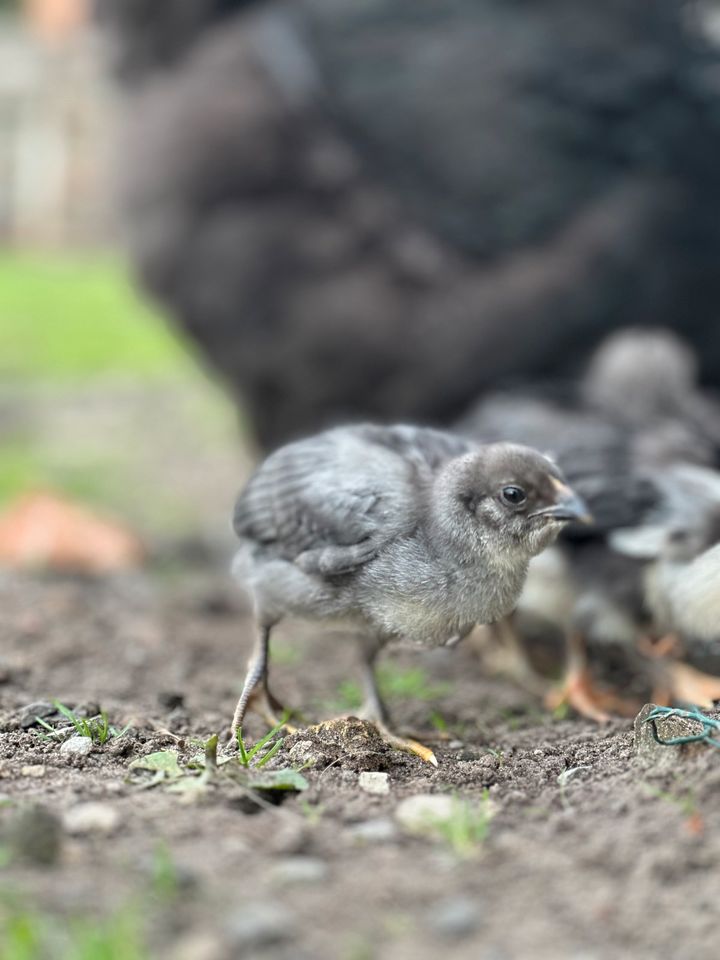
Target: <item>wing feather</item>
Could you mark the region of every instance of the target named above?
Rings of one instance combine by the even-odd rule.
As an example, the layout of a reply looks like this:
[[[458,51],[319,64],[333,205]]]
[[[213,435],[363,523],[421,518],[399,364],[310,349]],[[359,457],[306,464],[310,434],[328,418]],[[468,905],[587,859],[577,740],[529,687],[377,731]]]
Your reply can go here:
[[[371,559],[383,545],[416,525],[422,489],[444,462],[472,448],[467,441],[433,430],[410,427],[379,427],[365,425],[349,428],[339,428],[286,446],[273,453],[258,469],[236,502],[233,527],[240,538],[253,540],[306,570],[328,576],[349,572]]]

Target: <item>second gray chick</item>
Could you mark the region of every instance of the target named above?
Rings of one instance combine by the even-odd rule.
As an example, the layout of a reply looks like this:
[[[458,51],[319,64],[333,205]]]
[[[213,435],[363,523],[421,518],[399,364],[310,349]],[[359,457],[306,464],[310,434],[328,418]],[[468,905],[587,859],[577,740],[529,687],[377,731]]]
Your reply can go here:
[[[236,734],[251,698],[260,693],[271,710],[279,706],[267,689],[269,636],[274,625],[287,616],[344,621],[361,639],[366,662],[367,716],[375,721],[389,743],[436,762],[431,750],[391,735],[385,726],[387,716],[376,686],[372,665],[378,652],[390,639],[407,638],[424,645],[441,645],[468,632],[477,623],[489,623],[509,613],[521,592],[530,559],[551,543],[566,522],[582,518],[587,510],[550,459],[527,447],[502,443],[482,446],[439,431],[408,426],[362,425],[336,428],[280,448],[262,463],[237,500],[233,526],[242,543],[233,570],[252,596],[259,636],[232,724]]]

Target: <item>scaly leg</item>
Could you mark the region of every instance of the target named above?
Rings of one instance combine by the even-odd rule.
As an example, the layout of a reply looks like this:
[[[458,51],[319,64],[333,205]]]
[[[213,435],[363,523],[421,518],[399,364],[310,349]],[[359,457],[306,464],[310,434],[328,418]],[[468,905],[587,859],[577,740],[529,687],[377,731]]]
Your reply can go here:
[[[566,703],[582,716],[597,722],[607,722],[613,713],[623,716],[634,716],[638,711],[640,705],[611,692],[598,689],[593,682],[588,668],[586,647],[583,636],[576,630],[568,635],[568,663],[564,678],[560,686],[546,697],[546,705],[552,710]]]
[[[535,671],[522,644],[516,625],[516,619],[511,614],[500,619],[487,627],[491,635],[496,639],[498,646],[497,658],[494,664],[498,672],[506,676],[514,682],[522,689],[534,696],[544,696],[547,692],[548,684]]]
[[[378,687],[375,671],[375,661],[381,648],[380,644],[372,644],[362,641],[363,657],[363,684],[365,691],[365,700],[360,712],[361,718],[372,721],[377,728],[383,740],[395,749],[410,753],[433,765],[438,766],[437,759],[431,749],[412,739],[403,738],[391,731],[388,725],[389,716]]]
[[[268,687],[269,657],[269,642],[271,626],[262,626],[251,657],[243,688],[235,710],[231,728],[232,742],[236,741],[238,731],[242,726],[247,709],[255,699],[259,697],[257,712],[272,727],[280,725],[282,715],[285,711],[282,705],[271,693]],[[292,732],[296,729],[285,723],[285,728]]]

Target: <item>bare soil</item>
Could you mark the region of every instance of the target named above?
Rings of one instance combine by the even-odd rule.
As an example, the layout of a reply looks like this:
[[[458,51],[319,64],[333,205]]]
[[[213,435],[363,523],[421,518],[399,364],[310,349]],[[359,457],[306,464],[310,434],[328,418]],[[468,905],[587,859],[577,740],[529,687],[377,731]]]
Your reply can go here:
[[[452,957],[490,960],[633,957],[702,959],[716,956],[720,891],[720,751],[707,749],[658,767],[636,756],[631,720],[598,727],[582,720],[553,720],[529,694],[486,674],[473,648],[437,651],[390,651],[387,658],[404,667],[422,666],[433,683],[447,684],[436,701],[395,698],[391,705],[397,727],[422,734],[438,755],[437,769],[409,755],[382,748],[358,749],[311,732],[288,737],[272,765],[285,766],[315,742],[319,762],[303,771],[310,789],[259,809],[222,784],[193,798],[129,780],[129,763],[156,750],[176,749],[182,763],[198,752],[198,744],[228,725],[252,638],[249,617],[223,573],[167,572],[98,580],[5,574],[0,582],[0,794],[0,827],[11,855],[0,873],[0,886],[44,914],[66,917],[104,915],[132,902],[143,916],[151,957],[214,960],[241,956],[354,960]],[[356,676],[355,650],[342,638],[290,625],[278,639],[273,675],[275,692],[317,720],[331,716],[340,683]],[[450,793],[494,809],[485,839],[460,855],[441,839],[408,834],[394,819],[398,804],[410,795]],[[80,710],[103,708],[117,728],[131,723],[130,731],[81,757],[69,757],[31,721],[30,704],[55,698]],[[60,852],[45,866],[17,840],[18,824],[39,805],[60,821]],[[67,816],[91,800],[116,813],[115,823],[69,831]],[[359,787],[359,770],[385,770],[389,775],[390,793],[372,796]],[[163,857],[173,862],[171,889],[163,889],[157,874]],[[246,730],[251,740],[266,728],[254,717]],[[437,731],[439,714],[449,728],[441,739]]]

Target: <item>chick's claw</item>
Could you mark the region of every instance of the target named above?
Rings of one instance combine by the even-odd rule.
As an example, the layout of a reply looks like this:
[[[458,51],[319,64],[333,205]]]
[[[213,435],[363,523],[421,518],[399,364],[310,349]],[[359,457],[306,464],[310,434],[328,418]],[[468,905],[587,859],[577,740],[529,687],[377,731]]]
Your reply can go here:
[[[391,731],[384,725],[375,721],[375,725],[383,740],[394,749],[409,753],[419,757],[423,761],[432,765],[438,768],[438,762],[433,751],[427,747],[415,740],[401,737]]]

